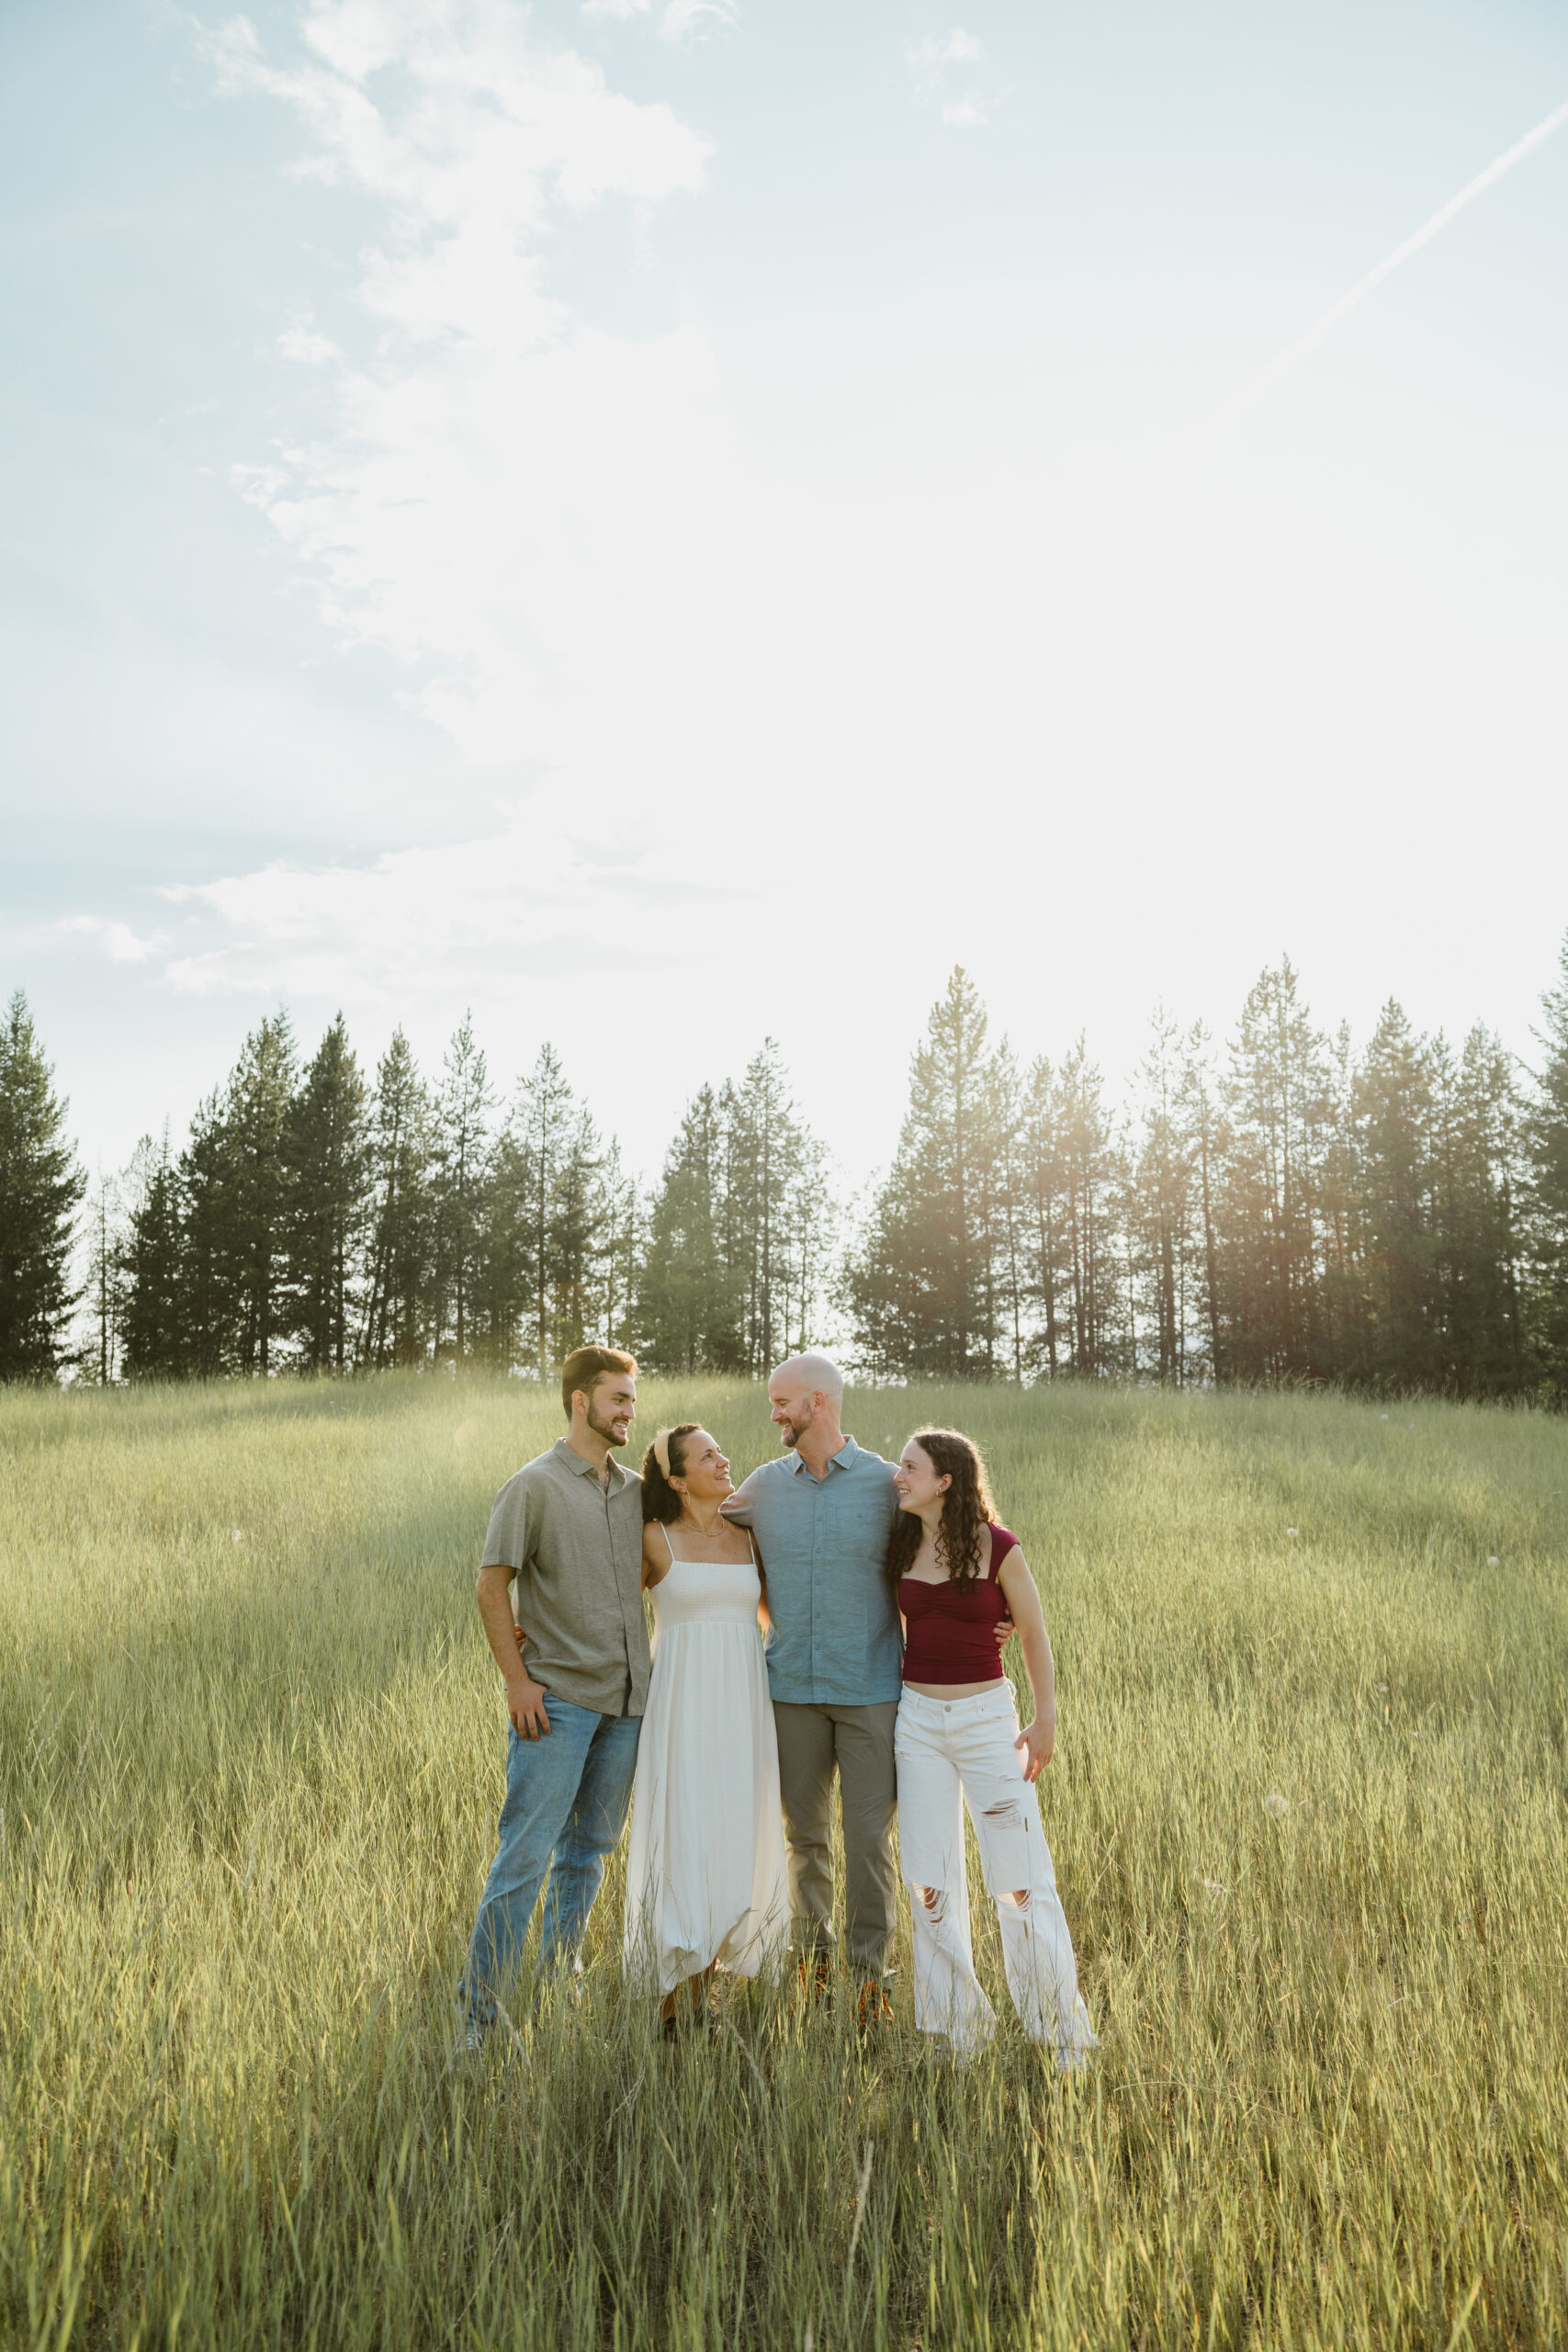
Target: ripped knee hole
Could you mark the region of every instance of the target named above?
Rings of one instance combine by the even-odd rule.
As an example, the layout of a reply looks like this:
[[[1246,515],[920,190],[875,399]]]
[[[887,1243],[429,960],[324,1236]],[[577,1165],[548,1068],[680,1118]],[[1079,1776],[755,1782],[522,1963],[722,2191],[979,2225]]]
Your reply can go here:
[[[1021,1807],[1017,1800],[1010,1798],[986,1809],[985,1817],[988,1820],[1014,1820],[1020,1816]],[[1028,1904],[1029,1893],[1026,1888],[1013,1891],[1002,1898],[1021,1909]]]

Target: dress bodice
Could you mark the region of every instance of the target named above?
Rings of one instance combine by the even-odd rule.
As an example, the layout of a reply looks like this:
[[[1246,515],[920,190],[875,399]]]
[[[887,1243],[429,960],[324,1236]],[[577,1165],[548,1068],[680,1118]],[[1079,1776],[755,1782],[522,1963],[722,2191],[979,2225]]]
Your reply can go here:
[[[761,1585],[754,1563],[722,1563],[674,1558],[665,1575],[651,1589],[655,1619],[660,1634],[680,1626],[724,1624],[756,1630]]]

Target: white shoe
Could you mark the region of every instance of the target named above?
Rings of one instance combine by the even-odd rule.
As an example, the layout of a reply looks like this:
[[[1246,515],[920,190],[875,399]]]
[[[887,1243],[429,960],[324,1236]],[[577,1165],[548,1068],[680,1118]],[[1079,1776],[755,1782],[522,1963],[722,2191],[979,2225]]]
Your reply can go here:
[[[452,2047],[451,2062],[455,2066],[471,2064],[482,2058],[490,2044],[491,2029],[478,2021],[469,2020],[463,2025]]]

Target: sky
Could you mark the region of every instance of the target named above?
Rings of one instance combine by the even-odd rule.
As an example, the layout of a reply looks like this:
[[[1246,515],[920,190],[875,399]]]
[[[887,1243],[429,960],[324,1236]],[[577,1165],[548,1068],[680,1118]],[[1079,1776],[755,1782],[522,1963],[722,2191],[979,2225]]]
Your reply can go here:
[[[1225,1036],[1257,973],[1288,953],[1318,1021],[1365,1039],[1386,999],[1455,1038],[1483,1018],[1522,1056],[1568,925],[1563,648],[1568,633],[1568,13],[1551,0],[267,0],[246,15],[157,0],[11,0],[0,16],[0,986],[25,988],[88,1163],[115,1168],[167,1115],[176,1137],[262,1014],[286,1003],[306,1049],[340,1007],[367,1066],[400,1022],[428,1070],[467,1009],[504,1092],[550,1039],[606,1130],[651,1174],[691,1093],[777,1038],[804,1110],[852,1185],[889,1159],[925,1014],[958,961],[1020,1054],[1059,1056],[1083,1030],[1116,1091],[1131,1080],[1156,1001]]]

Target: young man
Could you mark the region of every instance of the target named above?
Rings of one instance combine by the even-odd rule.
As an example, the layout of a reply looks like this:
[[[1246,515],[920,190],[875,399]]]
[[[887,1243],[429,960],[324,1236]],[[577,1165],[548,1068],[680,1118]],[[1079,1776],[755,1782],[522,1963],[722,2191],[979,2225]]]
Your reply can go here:
[[[891,2011],[883,1983],[896,1923],[896,1873],[890,1841],[896,1793],[894,1736],[901,1683],[902,1634],[884,1561],[897,1507],[892,1464],[860,1448],[840,1430],[843,1376],[828,1356],[810,1352],[781,1364],[768,1386],[785,1455],[755,1470],[724,1506],[725,1514],[753,1529],[765,1566],[772,1632],[767,1658],[776,1726],[794,1928],[803,1951],[803,1975],[815,1994],[827,1990],[833,1930],[829,1804],[835,1770],[840,1783],[846,1864],[845,1924],[850,1962],[862,1980],[859,2012],[862,2026],[879,2024]]]
[[[562,1369],[562,1397],[570,1426],[567,1435],[513,1476],[496,1495],[476,1590],[481,1621],[506,1688],[510,1724],[506,1794],[500,1818],[498,1852],[487,1879],[468,1954],[460,1995],[469,2046],[478,2046],[498,2014],[498,1993],[520,1959],[536,1900],[548,1872],[540,1951],[540,1970],[566,1962],[580,1969],[579,1950],[608,1853],[619,1838],[626,1814],[649,1675],[649,1652],[642,1600],[640,1478],[610,1458],[626,1441],[636,1405],[637,1363],[623,1351],[589,1345],[573,1351]],[[516,1623],[527,1628],[521,1654]]]

